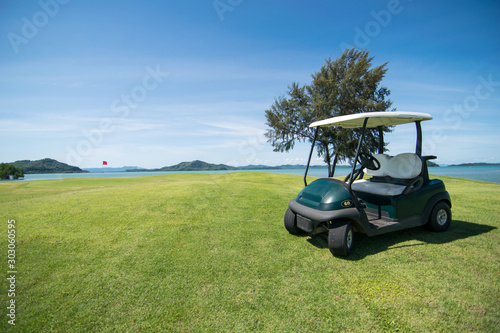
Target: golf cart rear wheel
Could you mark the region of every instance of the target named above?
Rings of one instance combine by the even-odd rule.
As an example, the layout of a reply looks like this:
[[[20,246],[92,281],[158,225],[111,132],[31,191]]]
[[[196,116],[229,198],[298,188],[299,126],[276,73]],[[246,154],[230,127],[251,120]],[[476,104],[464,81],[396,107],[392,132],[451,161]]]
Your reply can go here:
[[[296,214],[288,208],[285,214],[284,219],[284,223],[285,227],[290,234],[296,235],[300,235],[305,233],[305,232],[297,227],[296,218]]]
[[[435,205],[432,211],[427,224],[428,229],[438,232],[446,231],[449,228],[452,218],[450,206],[446,202],[442,201]]]
[[[336,256],[348,256],[352,252],[354,237],[354,233],[350,221],[335,221],[330,224],[329,228],[328,241],[328,245],[331,253]]]

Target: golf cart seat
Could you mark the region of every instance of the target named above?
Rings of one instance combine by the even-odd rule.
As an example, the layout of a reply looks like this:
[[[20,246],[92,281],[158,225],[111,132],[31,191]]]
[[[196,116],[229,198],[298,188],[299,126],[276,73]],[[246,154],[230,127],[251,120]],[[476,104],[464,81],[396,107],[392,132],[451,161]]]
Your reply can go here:
[[[417,190],[423,185],[423,177],[421,177],[423,164],[421,159],[417,154],[409,153],[404,153],[392,157],[386,154],[377,154],[373,156],[380,162],[380,168],[376,170],[365,169],[364,173],[373,177],[369,179],[363,179],[355,181],[352,185],[352,191],[360,192],[383,196],[395,196],[403,194],[407,194]]]

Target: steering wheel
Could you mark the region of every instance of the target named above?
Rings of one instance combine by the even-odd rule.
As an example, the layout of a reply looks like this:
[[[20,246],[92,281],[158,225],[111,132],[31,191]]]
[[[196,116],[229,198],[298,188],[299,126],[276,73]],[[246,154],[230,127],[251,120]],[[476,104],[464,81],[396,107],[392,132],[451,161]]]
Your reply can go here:
[[[364,167],[365,167],[370,170],[376,170],[380,169],[380,163],[373,155],[367,154],[363,152],[360,152],[358,158],[358,162]]]

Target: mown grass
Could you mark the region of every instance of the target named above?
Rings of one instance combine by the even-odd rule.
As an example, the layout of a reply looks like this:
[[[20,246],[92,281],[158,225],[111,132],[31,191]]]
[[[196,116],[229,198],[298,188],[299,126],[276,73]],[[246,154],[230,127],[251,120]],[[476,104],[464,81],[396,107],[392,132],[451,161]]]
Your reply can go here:
[[[443,177],[453,201],[453,224],[446,233],[432,233],[420,228],[370,238],[356,234],[356,247],[348,259],[332,257],[322,236],[296,237],[288,234],[283,226],[283,216],[288,202],[302,187],[301,176],[244,172],[223,174],[185,174],[124,178],[95,178],[6,183],[0,184],[0,211],[4,227],[0,228],[0,248],[6,260],[8,219],[15,219],[17,231],[16,330],[27,332],[133,332],[137,331],[220,332],[316,332],[347,331],[352,332],[423,331],[498,332],[500,328],[500,184]],[[7,284],[5,279],[0,288],[1,331],[12,329],[5,314],[8,303]]]

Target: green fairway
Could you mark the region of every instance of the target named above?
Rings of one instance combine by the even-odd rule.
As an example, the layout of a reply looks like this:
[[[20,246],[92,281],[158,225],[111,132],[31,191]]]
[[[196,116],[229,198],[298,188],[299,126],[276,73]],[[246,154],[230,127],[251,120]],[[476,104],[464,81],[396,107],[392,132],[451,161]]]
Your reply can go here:
[[[4,277],[0,289],[1,331],[44,332],[135,332],[139,331],[210,332],[389,332],[500,332],[500,184],[446,177],[442,177],[452,198],[453,223],[447,232],[435,233],[418,228],[371,238],[356,233],[353,253],[346,259],[332,257],[325,236],[292,236],[283,227],[283,216],[289,202],[303,187],[302,176],[252,172],[232,173],[184,174],[123,178],[88,178],[0,183],[0,213],[2,221],[0,244],[3,276],[7,278],[8,220],[15,220],[16,236],[15,328],[8,323],[7,308],[12,297],[8,297],[9,284]]]

